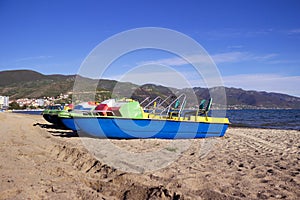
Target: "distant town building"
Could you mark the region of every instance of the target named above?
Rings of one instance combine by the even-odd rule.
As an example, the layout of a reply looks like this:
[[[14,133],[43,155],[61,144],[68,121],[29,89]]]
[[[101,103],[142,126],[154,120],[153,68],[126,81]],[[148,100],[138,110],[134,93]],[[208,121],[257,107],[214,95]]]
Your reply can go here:
[[[39,107],[43,107],[45,104],[45,100],[43,99],[37,99],[37,103]]]
[[[9,97],[7,96],[0,96],[0,109],[8,109],[9,105]]]

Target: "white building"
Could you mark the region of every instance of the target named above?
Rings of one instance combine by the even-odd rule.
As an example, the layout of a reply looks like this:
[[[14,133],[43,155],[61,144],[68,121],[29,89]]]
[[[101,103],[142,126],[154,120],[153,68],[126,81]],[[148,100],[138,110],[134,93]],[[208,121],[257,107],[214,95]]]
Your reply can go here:
[[[44,99],[37,99],[37,102],[38,106],[42,107],[43,105],[44,107],[45,103]]]
[[[0,109],[7,109],[9,106],[9,97],[7,96],[0,96]]]

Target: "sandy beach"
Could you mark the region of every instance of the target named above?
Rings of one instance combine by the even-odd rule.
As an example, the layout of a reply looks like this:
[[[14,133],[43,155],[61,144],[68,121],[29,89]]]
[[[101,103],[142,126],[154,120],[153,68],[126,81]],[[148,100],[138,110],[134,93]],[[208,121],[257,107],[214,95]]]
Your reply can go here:
[[[300,132],[291,130],[252,129],[242,128],[229,128],[224,137],[204,139],[189,140],[190,144],[189,148],[179,153],[177,148],[166,147],[170,140],[110,140],[110,144],[114,144],[119,149],[129,152],[145,152],[163,149],[176,156],[165,166],[152,171],[143,171],[136,173],[121,170],[107,163],[103,160],[97,160],[95,156],[85,148],[83,143],[92,141],[96,142],[100,139],[90,138],[82,139],[71,131],[58,129],[49,124],[40,116],[5,113],[0,113],[0,178],[0,199],[299,199],[300,195]]]

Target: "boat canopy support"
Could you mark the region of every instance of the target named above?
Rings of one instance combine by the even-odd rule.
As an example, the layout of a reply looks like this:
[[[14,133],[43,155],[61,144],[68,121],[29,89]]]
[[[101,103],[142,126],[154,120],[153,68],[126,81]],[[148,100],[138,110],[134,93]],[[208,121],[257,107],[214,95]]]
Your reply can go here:
[[[172,96],[172,95],[168,96],[167,98],[163,99],[162,97],[158,96],[155,98],[150,102],[142,109],[147,110],[148,110],[149,113],[151,113],[155,114],[156,112],[156,110],[161,109],[163,107],[164,110],[163,104],[167,102]],[[151,112],[149,108],[151,107],[152,106]]]
[[[176,117],[180,117],[181,114],[186,104],[186,94],[183,93],[176,98],[166,107],[161,111],[160,116],[167,116],[169,118]]]

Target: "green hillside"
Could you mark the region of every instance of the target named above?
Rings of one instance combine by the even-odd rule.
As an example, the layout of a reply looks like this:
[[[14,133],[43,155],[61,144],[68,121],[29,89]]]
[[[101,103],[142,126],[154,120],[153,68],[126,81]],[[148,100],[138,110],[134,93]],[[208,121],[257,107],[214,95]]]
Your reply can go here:
[[[293,108],[300,109],[300,98],[291,96],[284,94],[253,91],[246,91],[241,89],[233,88],[216,87],[210,89],[198,87],[187,89],[180,89],[172,88],[151,84],[147,84],[140,86],[130,83],[120,83],[114,80],[109,80],[101,79],[100,81],[77,76],[77,91],[82,91],[82,95],[88,97],[88,92],[93,93],[92,88],[97,88],[97,96],[98,100],[102,100],[114,97],[124,97],[133,98],[141,101],[147,97],[154,98],[158,96],[165,98],[170,95],[177,95],[181,93],[187,94],[188,102],[187,106],[190,107],[194,106],[198,103],[192,101],[194,94],[198,100],[203,99],[207,99],[214,95],[214,104],[224,104],[227,100],[227,104],[229,107],[246,108]],[[74,83],[77,75],[45,75],[34,71],[26,70],[14,70],[10,71],[0,71],[0,95],[10,96],[10,99],[26,98],[35,98],[55,96],[73,91]],[[225,90],[227,98],[225,99],[220,94]]]

